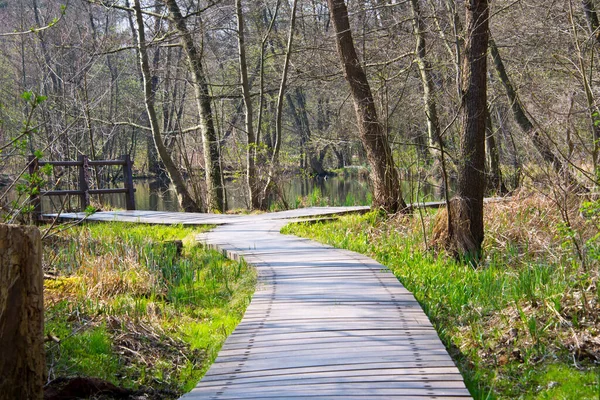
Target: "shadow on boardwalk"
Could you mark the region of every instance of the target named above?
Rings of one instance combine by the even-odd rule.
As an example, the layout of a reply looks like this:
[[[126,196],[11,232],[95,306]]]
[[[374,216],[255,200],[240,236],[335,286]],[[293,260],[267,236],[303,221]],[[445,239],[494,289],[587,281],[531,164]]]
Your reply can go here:
[[[182,398],[187,399],[371,399],[375,398],[430,399],[471,398],[461,376],[429,321],[414,298],[386,267],[363,255],[322,245],[308,240],[279,234],[280,229],[293,218],[364,211],[366,207],[330,207],[293,210],[280,213],[245,216],[132,211],[97,213],[88,219],[109,221],[114,220],[149,223],[215,224],[218,228],[199,236],[199,240],[233,258],[243,258],[257,268],[261,280],[242,321],[226,341],[215,362],[194,390]],[[62,217],[78,217],[73,213]]]

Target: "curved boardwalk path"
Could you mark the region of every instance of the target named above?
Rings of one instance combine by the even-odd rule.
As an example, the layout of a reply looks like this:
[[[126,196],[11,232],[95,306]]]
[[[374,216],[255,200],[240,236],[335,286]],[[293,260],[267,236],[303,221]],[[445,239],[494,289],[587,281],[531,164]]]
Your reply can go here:
[[[194,390],[185,395],[182,399],[393,399],[439,399],[470,398],[461,376],[430,323],[411,293],[406,290],[386,267],[365,256],[292,236],[281,235],[278,230],[292,218],[355,211],[359,208],[296,209],[288,212],[251,216],[217,216],[211,217],[187,214],[141,212],[120,212],[133,218],[133,213],[137,222],[160,223],[194,223],[223,224],[213,230],[201,235],[198,239],[234,258],[243,258],[258,269],[259,284],[242,321],[226,341],[215,362]],[[107,212],[92,219],[108,220],[123,219]]]

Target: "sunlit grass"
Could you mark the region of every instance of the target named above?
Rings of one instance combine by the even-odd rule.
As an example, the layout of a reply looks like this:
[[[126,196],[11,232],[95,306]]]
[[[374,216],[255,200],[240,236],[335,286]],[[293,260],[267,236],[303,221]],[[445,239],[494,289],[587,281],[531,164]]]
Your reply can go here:
[[[220,253],[206,250],[195,242],[195,236],[206,228],[174,226],[157,226],[116,223],[100,223],[77,227],[49,238],[45,244],[44,262],[46,271],[56,275],[56,279],[47,279],[45,285],[46,319],[46,333],[56,339],[47,344],[47,359],[50,377],[82,375],[101,378],[126,387],[151,386],[177,395],[192,389],[214,359],[223,342],[240,321],[253,293],[256,276],[253,270],[246,263],[227,260]]]

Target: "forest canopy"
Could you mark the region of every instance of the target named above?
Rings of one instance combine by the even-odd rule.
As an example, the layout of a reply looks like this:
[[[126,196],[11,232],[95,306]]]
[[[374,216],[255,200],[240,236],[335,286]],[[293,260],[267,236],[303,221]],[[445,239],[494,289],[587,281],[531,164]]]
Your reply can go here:
[[[475,184],[489,197],[528,187],[553,196],[564,189],[577,194],[593,189],[597,183],[599,113],[596,57],[600,42],[598,18],[593,0],[558,2],[542,0],[497,2],[440,0],[349,2],[344,6],[355,56],[370,93],[367,124],[361,122],[357,97],[337,39],[333,4],[321,1],[153,1],[24,1],[0,3],[0,18],[4,22],[0,36],[0,136],[2,181],[9,182],[20,177],[31,153],[49,160],[74,160],[84,153],[90,160],[113,159],[130,153],[138,175],[161,176],[172,183],[184,211],[226,211],[225,181],[232,178],[244,182],[245,205],[250,209],[266,209],[272,199],[282,197],[278,185],[292,173],[326,176],[332,170],[364,164],[370,171],[375,203],[394,213],[413,200],[414,193],[377,194],[378,186],[388,187],[398,181],[428,182],[438,188],[440,199],[455,194],[465,197]],[[61,170],[47,171],[49,185],[69,185],[72,178]],[[471,166],[477,179],[465,176],[465,162],[476,146],[482,162]],[[476,141],[465,142],[470,116],[478,116]],[[384,142],[368,144],[374,133],[361,133],[361,126],[374,126]],[[91,185],[117,178],[95,168]],[[481,77],[471,81],[470,56]],[[484,89],[469,102],[470,88]],[[8,196],[2,196],[4,212],[9,212]],[[481,43],[479,49],[469,50],[475,39]],[[469,16],[479,6],[484,14]],[[468,104],[480,107],[469,114]],[[391,168],[376,164],[382,158]]]

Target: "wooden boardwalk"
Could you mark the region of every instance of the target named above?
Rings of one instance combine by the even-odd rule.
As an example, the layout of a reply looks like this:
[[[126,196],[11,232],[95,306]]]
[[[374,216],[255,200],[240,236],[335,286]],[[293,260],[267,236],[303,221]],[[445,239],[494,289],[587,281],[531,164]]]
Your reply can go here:
[[[215,229],[199,236],[199,240],[233,258],[243,258],[257,268],[260,277],[257,289],[242,321],[226,341],[215,362],[194,390],[185,395],[183,399],[385,399],[462,399],[471,398],[460,374],[418,303],[386,267],[363,255],[327,246],[308,240],[280,234],[280,228],[293,218],[361,210],[345,208],[315,208],[252,216],[204,216],[187,214],[140,212],[135,218],[129,210],[125,215],[146,223],[207,223],[220,225]],[[112,220],[122,218],[112,214],[89,219]]]

